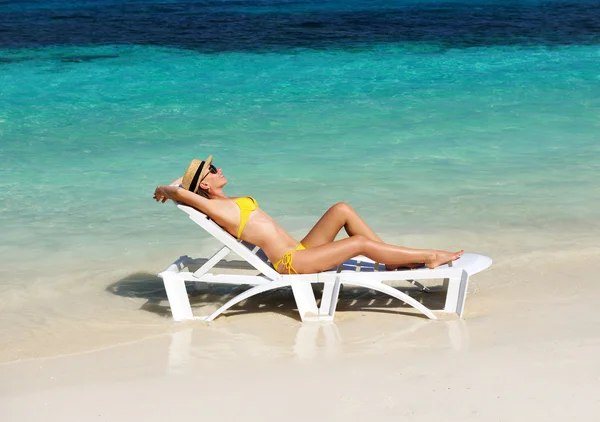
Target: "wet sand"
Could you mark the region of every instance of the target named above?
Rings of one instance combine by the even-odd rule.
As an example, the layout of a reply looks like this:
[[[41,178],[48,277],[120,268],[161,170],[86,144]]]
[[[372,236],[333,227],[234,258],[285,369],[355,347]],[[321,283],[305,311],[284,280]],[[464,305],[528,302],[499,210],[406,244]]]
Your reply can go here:
[[[137,419],[156,420],[193,417],[256,420],[303,420],[307,418],[396,420],[401,417],[417,421],[450,420],[593,420],[600,405],[596,392],[600,376],[597,358],[600,354],[600,316],[595,310],[600,288],[592,269],[600,253],[599,249],[589,248],[582,252],[542,252],[502,261],[472,279],[465,321],[454,318],[432,322],[380,297],[364,295],[353,301],[346,291],[334,324],[303,324],[283,309],[289,300],[284,293],[269,298],[265,311],[257,303],[253,311],[235,311],[209,325],[200,322],[170,323],[165,319],[162,333],[146,339],[89,352],[11,362],[0,366],[0,418],[4,421],[77,421],[98,418],[114,421]]]

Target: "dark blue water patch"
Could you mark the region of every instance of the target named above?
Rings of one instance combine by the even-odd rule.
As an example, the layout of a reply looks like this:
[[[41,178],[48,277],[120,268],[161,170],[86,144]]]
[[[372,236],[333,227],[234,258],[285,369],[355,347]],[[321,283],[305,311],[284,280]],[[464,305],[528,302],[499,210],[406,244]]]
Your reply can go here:
[[[83,8],[73,9],[11,11],[0,14],[0,48],[30,48],[50,46],[92,46],[118,44],[139,44],[192,49],[202,52],[263,52],[302,48],[353,48],[382,43],[425,43],[438,45],[442,48],[459,48],[506,45],[547,46],[600,44],[600,2],[584,3],[571,2],[484,4],[429,3],[422,5],[410,5],[395,9],[286,11],[280,8],[261,13],[253,13],[215,9],[215,2],[191,2],[107,4],[91,2]],[[255,3],[239,1],[246,11]]]
[[[88,62],[97,60],[108,59],[113,59],[121,57],[116,54],[104,54],[92,55],[86,54],[84,55],[58,55],[47,57],[45,59],[55,60],[68,63],[75,63]],[[41,58],[36,55],[29,55],[21,56],[16,57],[6,57],[0,56],[0,63],[15,63],[22,62],[30,60],[38,60]]]
[[[93,60],[110,59],[117,58],[120,56],[111,54],[105,54],[103,55],[73,55],[60,57],[61,62],[69,62],[73,63],[95,61]]]

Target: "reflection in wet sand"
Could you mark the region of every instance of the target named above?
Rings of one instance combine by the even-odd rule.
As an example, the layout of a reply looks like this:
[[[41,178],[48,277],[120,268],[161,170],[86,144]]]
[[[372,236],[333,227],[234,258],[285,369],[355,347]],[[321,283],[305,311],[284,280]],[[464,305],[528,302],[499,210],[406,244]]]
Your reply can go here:
[[[168,349],[168,373],[173,375],[186,372],[191,365],[244,358],[275,360],[294,358],[301,361],[343,359],[347,357],[360,356],[371,357],[384,354],[405,352],[410,353],[416,349],[422,349],[459,352],[468,348],[469,342],[467,323],[461,320],[431,322],[425,319],[409,318],[399,321],[397,316],[374,321],[371,317],[343,321],[337,324],[330,323],[304,324],[300,323],[285,327],[285,334],[280,328],[278,337],[273,336],[275,325],[281,325],[281,320],[275,321],[270,319],[260,328],[253,324],[215,328],[200,324],[180,329],[170,334],[171,339]]]

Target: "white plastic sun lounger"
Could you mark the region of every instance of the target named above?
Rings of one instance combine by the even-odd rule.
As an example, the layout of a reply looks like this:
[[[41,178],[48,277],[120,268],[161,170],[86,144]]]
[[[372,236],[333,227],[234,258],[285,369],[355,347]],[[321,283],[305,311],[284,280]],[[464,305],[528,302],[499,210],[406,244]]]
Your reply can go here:
[[[194,272],[188,270],[197,266],[197,261],[187,256],[180,257],[164,271],[158,274],[163,280],[174,320],[198,319],[211,321],[229,308],[255,295],[268,291],[285,287],[291,287],[302,322],[333,321],[341,285],[348,284],[359,286],[387,294],[413,307],[431,319],[438,319],[433,312],[418,301],[396,288],[384,283],[386,281],[407,281],[427,292],[426,287],[415,280],[444,279],[447,290],[445,305],[441,312],[455,313],[462,317],[466,300],[469,277],[489,267],[493,261],[488,257],[476,254],[465,254],[451,265],[444,265],[432,270],[427,268],[410,270],[385,271],[385,266],[374,262],[366,257],[359,256],[329,271],[312,274],[280,275],[269,263],[260,249],[248,243],[237,240],[204,214],[194,208],[181,204],[177,204],[178,208],[187,213],[191,219],[222,243],[224,246]],[[203,316],[193,316],[185,282],[234,284],[255,286],[234,297],[211,314]],[[257,275],[225,274],[213,274],[209,272],[214,266],[227,256],[230,252],[234,252],[261,273]],[[324,283],[323,295],[318,307],[312,287],[312,283]]]

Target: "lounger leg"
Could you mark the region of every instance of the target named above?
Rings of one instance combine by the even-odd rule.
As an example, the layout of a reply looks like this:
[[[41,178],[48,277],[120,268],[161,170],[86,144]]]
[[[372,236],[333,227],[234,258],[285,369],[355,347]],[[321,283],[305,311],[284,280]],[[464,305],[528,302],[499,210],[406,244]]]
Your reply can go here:
[[[184,280],[169,272],[165,272],[161,274],[174,320],[179,321],[187,319],[193,319],[193,315]]]
[[[335,282],[328,282],[324,283],[324,287],[321,299],[319,310],[319,319],[322,321],[333,321],[337,305],[341,285],[339,276],[335,278]]]
[[[408,304],[418,310],[431,319],[437,320],[437,317],[426,307],[422,304],[417,301],[406,294],[397,289],[382,283],[375,284],[366,282],[347,281],[349,284],[353,284],[370,289],[376,290],[389,295],[398,299]]]
[[[258,294],[271,290],[288,286],[291,285],[289,281],[282,281],[278,282],[274,282],[265,284],[258,285],[252,288],[247,290],[231,299],[213,313],[206,317],[199,318],[208,322],[213,320],[222,313],[231,307],[242,301],[251,297]]]
[[[462,318],[466,301],[468,287],[469,275],[466,271],[462,271],[461,275],[462,276],[448,279],[448,286],[444,311],[456,313],[461,318]]]
[[[317,307],[315,298],[311,283],[309,282],[296,281],[291,283],[291,285],[297,307],[302,321],[305,322],[315,322],[319,321],[319,311]]]

